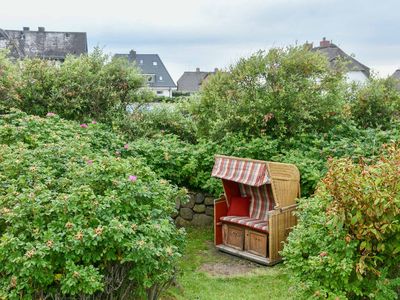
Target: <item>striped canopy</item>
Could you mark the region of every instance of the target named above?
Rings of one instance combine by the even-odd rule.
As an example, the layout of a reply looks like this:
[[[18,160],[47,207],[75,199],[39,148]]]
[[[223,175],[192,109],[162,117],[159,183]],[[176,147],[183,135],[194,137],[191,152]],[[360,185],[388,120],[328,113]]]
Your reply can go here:
[[[212,172],[212,176],[215,177],[240,183],[251,186],[259,187],[265,184],[270,183],[270,179],[268,175],[268,171],[267,167],[266,162],[260,161],[255,161],[233,157],[221,156],[215,156],[215,163]]]

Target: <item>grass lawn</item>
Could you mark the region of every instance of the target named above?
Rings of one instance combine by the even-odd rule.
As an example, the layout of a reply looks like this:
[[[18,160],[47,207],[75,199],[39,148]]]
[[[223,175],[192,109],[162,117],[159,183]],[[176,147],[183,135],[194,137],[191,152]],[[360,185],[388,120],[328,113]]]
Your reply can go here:
[[[214,248],[212,228],[188,228],[187,243],[185,254],[181,261],[180,267],[181,271],[177,279],[177,283],[164,293],[163,299],[219,299],[223,300],[246,299],[293,299],[290,295],[288,280],[288,276],[283,265],[279,264],[273,267],[265,267],[218,251]]]

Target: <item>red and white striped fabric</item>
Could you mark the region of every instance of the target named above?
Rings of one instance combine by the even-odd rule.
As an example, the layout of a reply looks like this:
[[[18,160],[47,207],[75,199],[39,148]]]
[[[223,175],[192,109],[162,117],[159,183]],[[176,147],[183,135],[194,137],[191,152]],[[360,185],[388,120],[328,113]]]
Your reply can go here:
[[[250,208],[249,212],[250,218],[267,221],[268,219],[268,212],[274,208],[275,204],[271,188],[271,185],[265,185],[258,187],[251,186],[240,184],[239,185],[240,192],[242,196],[251,196]]]
[[[256,229],[261,231],[268,232],[268,221],[251,218],[247,217],[231,216],[225,216],[220,218],[221,221],[228,222],[230,223],[243,225],[250,228]]]
[[[253,161],[244,160],[239,158],[231,157],[216,156],[214,166],[212,172],[212,176],[215,177],[257,187],[271,182],[268,175],[266,163]]]

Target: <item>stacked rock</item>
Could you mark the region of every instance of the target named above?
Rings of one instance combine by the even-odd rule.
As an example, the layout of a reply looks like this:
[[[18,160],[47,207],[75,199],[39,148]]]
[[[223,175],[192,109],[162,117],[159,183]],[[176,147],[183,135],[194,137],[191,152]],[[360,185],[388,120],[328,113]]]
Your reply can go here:
[[[187,203],[181,203],[178,201],[176,201],[176,211],[173,217],[177,226],[204,226],[209,225],[213,223],[214,207],[214,197],[202,193],[188,192],[189,200]]]

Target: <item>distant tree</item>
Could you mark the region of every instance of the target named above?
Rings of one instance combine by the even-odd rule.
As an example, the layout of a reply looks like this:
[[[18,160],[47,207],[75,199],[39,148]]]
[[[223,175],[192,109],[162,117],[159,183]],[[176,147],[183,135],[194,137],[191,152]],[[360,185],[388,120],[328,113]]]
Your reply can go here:
[[[364,128],[372,127],[372,128],[380,126],[384,128],[390,127],[394,118],[398,118],[398,114],[400,109],[400,93],[396,86],[396,81],[392,78],[381,79],[372,77],[365,85],[356,87],[350,100],[351,111],[353,118],[358,125]]]
[[[292,135],[304,131],[325,130],[341,118],[344,106],[345,82],[342,69],[331,69],[326,57],[319,53],[312,52],[305,46],[283,48],[273,48],[268,52],[260,51],[247,58],[243,58],[229,68],[228,72],[219,72],[210,78],[205,84],[201,92],[199,100],[192,105],[192,112],[198,123],[200,134],[217,139],[229,132],[240,132],[250,136],[258,136],[266,132],[274,136],[283,136]]]
[[[97,48],[92,54],[77,56],[67,56],[65,61],[61,64],[36,58],[32,59],[27,58],[13,65],[4,55],[0,56],[0,104],[4,107],[16,107],[30,114],[44,115],[48,112],[55,112],[64,118],[83,121],[92,118],[107,122],[111,121],[114,115],[126,112],[126,106],[130,103],[148,98],[148,93],[145,88],[145,81],[137,67],[121,59],[110,59]]]

